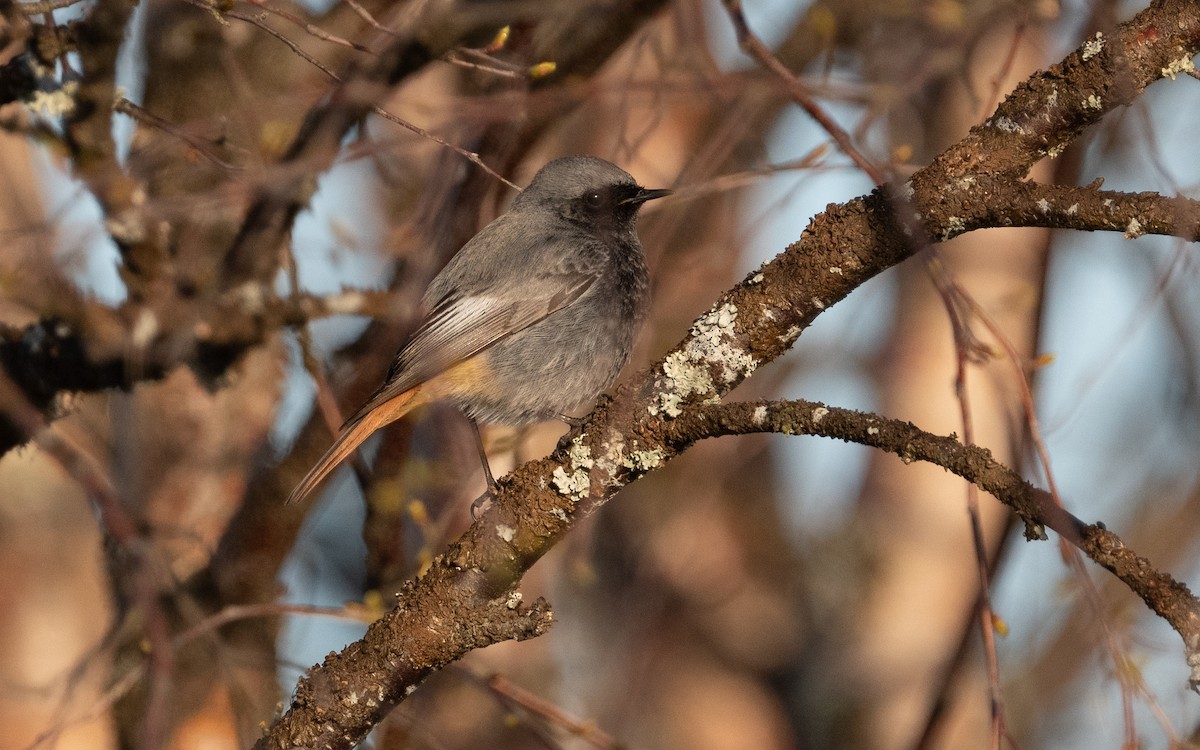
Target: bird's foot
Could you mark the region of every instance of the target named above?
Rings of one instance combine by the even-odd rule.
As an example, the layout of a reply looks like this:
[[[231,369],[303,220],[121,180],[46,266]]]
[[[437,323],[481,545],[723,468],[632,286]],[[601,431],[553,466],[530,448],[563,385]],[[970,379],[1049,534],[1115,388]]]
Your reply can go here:
[[[477,521],[480,511],[488,504],[494,500],[494,488],[489,488],[472,502],[470,508],[470,514],[473,521]]]
[[[565,449],[570,445],[572,441],[582,433],[582,428],[586,421],[586,418],[579,418],[558,414],[555,418],[569,425],[569,430],[559,440],[556,447],[558,449]]]

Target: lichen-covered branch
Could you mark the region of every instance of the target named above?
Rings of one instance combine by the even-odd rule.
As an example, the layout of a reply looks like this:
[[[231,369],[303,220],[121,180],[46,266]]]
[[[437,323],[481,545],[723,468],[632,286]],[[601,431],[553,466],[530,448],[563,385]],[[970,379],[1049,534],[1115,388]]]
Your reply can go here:
[[[1060,228],[1087,231],[1117,231],[1130,240],[1143,235],[1173,236],[1189,241],[1200,241],[1200,201],[1182,196],[1167,196],[1154,192],[1131,193],[1102,190],[1097,186],[1046,185],[1023,181],[990,180],[981,177],[972,183],[979,196],[973,204],[978,210],[977,214],[963,218],[965,231],[981,227],[1011,226]]]
[[[938,465],[985,490],[1014,510],[1025,523],[1027,539],[1045,539],[1044,527],[1051,529],[1094,561],[1114,574],[1178,632],[1183,641],[1193,689],[1200,689],[1200,600],[1182,583],[1155,568],[1150,561],[1129,549],[1117,535],[1100,524],[1087,524],[1057,504],[1050,493],[1032,486],[1013,470],[997,462],[986,448],[964,444],[955,436],[937,436],[922,430],[910,423],[811,401],[786,401],[698,405],[670,423],[668,432],[671,443],[687,445],[705,438],[766,432],[827,437],[869,446],[895,454],[906,462],[923,461]]]
[[[514,590],[526,570],[578,522],[639,477],[662,466],[717,426],[703,426],[723,412],[715,404],[763,364],[787,351],[813,319],[869,279],[909,257],[920,247],[966,229],[965,217],[983,213],[979,192],[963,180],[994,180],[1015,193],[1018,206],[1040,208],[1034,193],[1022,194],[1016,186],[1035,162],[1058,151],[1108,110],[1132,100],[1153,81],[1182,69],[1200,45],[1200,10],[1192,3],[1171,0],[1154,5],[1101,41],[1094,38],[1058,65],[1031,78],[1001,104],[994,116],[917,173],[902,189],[884,186],[861,198],[826,208],[787,249],[722,296],[665,357],[602,403],[576,435],[549,457],[521,465],[502,481],[493,503],[452,547],[433,562],[429,573],[405,590],[403,605],[370,630],[363,639],[310,672],[306,683],[328,686],[326,719],[355,738],[366,728],[343,715],[343,706],[362,697],[331,678],[361,654],[395,654],[390,633],[420,626],[420,613],[453,611],[466,622],[487,622],[486,609],[453,609],[462,589],[479,592],[474,603],[495,601]],[[907,457],[940,459],[1014,506],[1034,536],[1043,524],[1058,531],[1120,577],[1183,634],[1191,663],[1198,647],[1195,599],[1181,586],[1120,545],[1101,527],[1084,525],[981,451],[909,428]],[[311,719],[310,692],[306,686],[291,710],[270,732],[262,747],[286,747],[296,711]],[[1122,195],[1079,195],[1057,188],[1029,186],[1055,205],[1068,198],[1118,202],[1117,219],[1135,203]],[[393,664],[391,699],[408,693],[428,671],[409,662]],[[1187,215],[1153,225],[1154,231],[1188,237]],[[1093,218],[1079,228],[1121,228]],[[443,634],[447,625],[439,620],[424,623]],[[470,638],[454,638],[451,652],[466,645]],[[748,419],[754,420],[761,405],[751,405]],[[1069,203],[1053,210],[1068,216]],[[863,440],[874,437],[865,424]],[[441,649],[430,658],[448,658]],[[349,746],[337,739],[331,747]]]
[[[371,624],[366,635],[339,653],[329,655],[319,669],[312,670],[297,686],[291,708],[255,746],[256,750],[283,750],[287,748],[352,748],[395,704],[406,698],[425,677],[469,651],[506,640],[523,640],[543,634],[552,623],[552,613],[543,599],[526,606],[515,591],[492,587],[486,573],[466,574],[443,555],[424,576],[406,585],[390,613]]]

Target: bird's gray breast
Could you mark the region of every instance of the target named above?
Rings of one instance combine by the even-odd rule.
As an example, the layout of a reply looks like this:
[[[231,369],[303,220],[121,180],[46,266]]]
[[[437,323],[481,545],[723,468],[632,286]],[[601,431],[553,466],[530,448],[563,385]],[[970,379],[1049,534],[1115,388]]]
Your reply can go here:
[[[649,293],[648,272],[640,245],[631,232],[629,236],[585,240],[576,257],[581,259],[581,268],[562,267],[567,272],[584,270],[583,265],[598,273],[597,279],[577,301],[493,345],[487,352],[487,377],[492,381],[471,398],[458,399],[459,405],[470,417],[484,422],[527,424],[573,412],[588,404],[612,384],[630,356],[638,329],[646,316]]]

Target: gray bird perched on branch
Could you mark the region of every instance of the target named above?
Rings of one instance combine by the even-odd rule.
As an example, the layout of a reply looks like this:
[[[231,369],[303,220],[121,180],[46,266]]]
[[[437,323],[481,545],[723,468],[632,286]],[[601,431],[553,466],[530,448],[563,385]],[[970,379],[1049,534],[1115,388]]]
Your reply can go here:
[[[432,281],[423,299],[425,319],[393,361],[384,383],[344,425],[338,439],[289,495],[288,503],[302,499],[374,432],[431,400],[449,399],[472,420],[518,426],[565,416],[590,402],[613,383],[630,356],[636,334],[648,311],[649,283],[644,254],[635,230],[637,212],[643,203],[670,194],[669,190],[643,188],[626,172],[607,161],[589,156],[560,157],[543,166],[506,212],[475,234]],[[496,486],[483,459],[490,492]]]

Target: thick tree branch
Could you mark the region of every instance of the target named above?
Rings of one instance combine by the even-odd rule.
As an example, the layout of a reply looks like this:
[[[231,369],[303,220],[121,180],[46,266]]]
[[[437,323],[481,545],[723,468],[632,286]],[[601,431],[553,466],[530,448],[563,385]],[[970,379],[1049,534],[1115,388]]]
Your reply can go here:
[[[1200,31],[1200,6],[1187,0],[1166,0],[1156,2],[1108,35],[1098,32],[1059,63],[1033,75],[1005,98],[991,117],[971,130],[968,136],[938,156],[925,174],[926,178],[942,175],[954,177],[975,173],[998,172],[1021,178],[1043,156],[1056,156],[1089,127],[1100,121],[1107,113],[1133,102],[1152,82],[1192,70]]]
[[[910,256],[921,243],[911,233],[924,230],[932,242],[959,228],[953,218],[972,214],[963,207],[979,197],[958,181],[987,174],[1019,182],[1033,163],[1071,141],[1106,110],[1131,100],[1152,82],[1185,64],[1200,45],[1200,8],[1177,0],[1155,4],[1099,44],[1094,40],[1056,66],[1029,79],[1000,106],[994,116],[914,176],[898,200],[882,187],[866,197],[827,207],[784,252],[722,296],[670,353],[593,413],[577,436],[548,458],[523,464],[505,478],[492,506],[402,594],[402,605],[379,620],[362,640],[329,657],[303,680],[291,709],[258,746],[291,747],[298,732],[324,726],[329,747],[350,747],[386,709],[367,714],[355,708],[364,672],[382,691],[371,700],[389,706],[405,697],[431,669],[463,654],[473,640],[470,623],[487,623],[530,566],[576,524],[630,482],[670,461],[696,438],[686,427],[703,422],[713,406],[762,364],[783,354],[819,314],[870,278]],[[1039,498],[1036,491],[977,451],[930,443],[929,456],[957,456],[952,464],[1011,501],[1036,534],[1039,523],[1059,530],[1123,580],[1181,631],[1191,660],[1198,648],[1195,604],[1185,588],[1157,572],[1100,527],[1088,526]],[[405,652],[411,643],[424,648],[431,631],[439,647],[430,652]],[[372,657],[368,671],[355,669],[364,655]],[[1087,97],[1099,88],[1100,107]],[[319,691],[324,713],[313,702]]]
[[[976,211],[974,215],[962,217],[964,232],[976,228],[1004,226],[1061,228],[1088,231],[1119,231],[1130,239],[1148,234],[1172,236],[1191,241],[1200,241],[1200,201],[1182,196],[1165,196],[1155,192],[1130,193],[1100,190],[1098,185],[1084,187],[1041,184],[982,176],[976,179],[967,178],[976,197],[967,204]]]
[[[116,91],[115,78],[117,57],[129,19],[136,4],[127,0],[102,0],[90,9],[85,19],[75,26],[75,38],[83,74],[76,96],[75,109],[66,121],[67,141],[73,152],[73,162],[77,171],[89,179],[99,199],[106,207],[110,207],[108,191],[101,187],[114,175],[115,147],[111,130],[111,113]]]
[[[126,314],[143,308],[128,305],[116,311],[102,304],[59,295],[61,317],[53,317],[25,327],[0,326],[0,366],[26,399],[44,413],[55,417],[53,403],[57,394],[127,388],[140,381],[159,379],[181,363],[189,363],[200,374],[216,378],[249,347],[258,345],[282,328],[302,325],[317,319],[339,315],[386,316],[391,296],[388,292],[349,290],[325,296],[299,294],[286,299],[230,296],[212,310],[210,317],[183,325],[174,319],[129,321]],[[0,456],[29,439],[0,407]],[[159,325],[175,335],[160,335]]]
[[[766,432],[827,437],[870,446],[895,454],[907,463],[917,460],[938,465],[985,490],[1014,510],[1026,524],[1026,539],[1045,539],[1044,527],[1048,527],[1119,578],[1183,638],[1192,688],[1200,690],[1200,600],[1182,583],[1156,569],[1148,560],[1129,549],[1119,537],[1101,524],[1087,524],[1057,504],[1051,494],[1028,483],[1013,470],[997,462],[986,448],[961,443],[957,436],[937,436],[902,421],[810,401],[796,400],[779,402],[712,404],[697,406],[669,424],[669,441],[685,446],[705,438]]]
[[[398,595],[395,609],[371,625],[364,637],[337,654],[332,654],[299,683],[290,709],[255,746],[259,750],[282,750],[286,748],[353,748],[392,707],[409,694],[426,676],[471,650],[507,640],[522,640],[542,635],[551,624],[553,615],[542,599],[523,606],[518,592],[494,588],[485,571],[468,572],[443,557],[421,578],[409,583]],[[454,592],[449,596],[428,596],[429,591]]]

